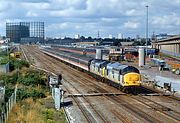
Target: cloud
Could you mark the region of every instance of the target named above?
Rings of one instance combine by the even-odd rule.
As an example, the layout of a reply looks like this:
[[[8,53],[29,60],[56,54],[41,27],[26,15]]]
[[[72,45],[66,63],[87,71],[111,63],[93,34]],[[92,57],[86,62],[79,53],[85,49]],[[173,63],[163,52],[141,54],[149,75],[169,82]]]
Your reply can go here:
[[[165,27],[170,26],[180,26],[180,16],[179,16],[175,13],[173,13],[169,15],[160,16],[156,16],[152,18],[152,24],[156,25],[157,26]]]
[[[4,1],[0,2],[0,13],[3,12],[7,11],[11,6],[10,4]]]
[[[71,8],[79,10],[86,9],[86,0],[50,0],[52,1],[48,1],[34,2],[22,2],[22,5],[26,8],[42,9],[43,10],[53,10],[51,11],[55,10],[58,11],[67,9]]]
[[[101,18],[102,21],[107,22],[111,22],[118,21],[118,18],[103,18],[105,17]]]
[[[24,2],[35,3],[48,2],[51,0],[15,0],[13,1],[19,2]],[[13,0],[6,0],[8,1],[12,1]]]
[[[131,10],[127,10],[125,13],[126,16],[139,16],[144,14],[142,11],[134,9],[129,9]]]
[[[125,22],[123,26],[126,28],[133,29],[135,29],[139,27],[139,23],[137,22],[127,21],[129,22]]]
[[[145,5],[149,5],[149,26],[150,31],[161,32],[166,31],[167,33],[172,31],[179,33],[179,27],[180,23],[179,19],[180,15],[180,10],[179,8],[180,4],[180,0],[173,0],[173,2],[170,0],[152,0],[0,0],[0,18],[3,23],[10,20],[32,21],[44,21],[46,28],[46,33],[48,36],[61,34],[66,35],[73,35],[78,33],[84,35],[97,36],[97,30],[101,30],[101,35],[104,36],[111,34],[115,35],[119,33],[123,33],[125,35],[132,36],[137,34],[144,35],[144,31],[146,19],[146,9]],[[0,30],[0,34],[5,34],[5,31],[1,23]]]
[[[32,3],[22,2],[21,5],[24,9],[31,9],[32,8],[36,10],[42,10],[45,9],[43,10],[50,8],[51,8],[50,3],[43,2],[37,3]]]
[[[30,11],[28,11],[26,15],[28,17],[37,17],[39,15],[37,13]]]
[[[0,28],[4,28],[6,23],[4,21],[0,21]]]
[[[65,23],[54,24],[53,23],[50,27],[54,29],[65,29],[70,28],[71,25],[67,23],[63,22]]]

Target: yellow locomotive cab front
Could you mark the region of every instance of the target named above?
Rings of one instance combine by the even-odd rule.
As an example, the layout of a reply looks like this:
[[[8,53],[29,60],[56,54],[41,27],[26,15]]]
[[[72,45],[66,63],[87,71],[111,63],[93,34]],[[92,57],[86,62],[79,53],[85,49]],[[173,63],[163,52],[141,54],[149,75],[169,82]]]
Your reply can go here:
[[[140,86],[141,80],[141,75],[138,73],[128,73],[124,75],[124,86]]]

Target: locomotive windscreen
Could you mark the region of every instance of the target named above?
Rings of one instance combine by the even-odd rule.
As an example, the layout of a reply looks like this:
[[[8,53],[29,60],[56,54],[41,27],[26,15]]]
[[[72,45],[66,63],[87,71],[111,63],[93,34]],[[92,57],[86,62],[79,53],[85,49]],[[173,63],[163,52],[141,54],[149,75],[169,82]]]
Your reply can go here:
[[[139,70],[136,68],[132,66],[129,66],[127,67],[122,70],[121,69],[121,74],[124,75],[124,74],[132,72],[139,73]]]

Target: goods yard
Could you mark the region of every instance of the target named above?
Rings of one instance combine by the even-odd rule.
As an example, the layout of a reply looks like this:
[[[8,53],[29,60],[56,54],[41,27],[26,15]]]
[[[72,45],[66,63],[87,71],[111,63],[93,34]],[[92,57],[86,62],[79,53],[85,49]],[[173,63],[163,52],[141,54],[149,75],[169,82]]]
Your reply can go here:
[[[168,96],[164,96],[158,93],[152,92],[145,95],[141,94],[135,95],[125,93],[116,88],[98,80],[96,76],[92,76],[82,71],[83,68],[88,70],[88,67],[84,66],[79,70],[81,64],[80,63],[84,63],[86,61],[79,61],[79,68],[74,66],[75,62],[73,62],[69,59],[59,59],[59,57],[63,55],[59,55],[55,59],[56,54],[52,52],[50,54],[44,53],[36,46],[21,46],[21,48],[25,58],[33,65],[31,66],[47,71],[47,72],[56,74],[61,73],[63,77],[63,81],[61,86],[66,92],[64,96],[64,108],[67,114],[67,116],[70,122],[109,122],[116,123],[123,122],[121,123],[134,122],[140,123],[143,122],[180,122],[180,106],[179,99],[175,99]],[[75,56],[71,54],[73,60]],[[64,61],[62,60],[70,61],[68,63]]]

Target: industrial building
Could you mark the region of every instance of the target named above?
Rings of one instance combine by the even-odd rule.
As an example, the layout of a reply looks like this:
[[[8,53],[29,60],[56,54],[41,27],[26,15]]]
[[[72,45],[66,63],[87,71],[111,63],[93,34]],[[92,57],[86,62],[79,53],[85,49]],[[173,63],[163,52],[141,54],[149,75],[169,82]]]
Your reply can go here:
[[[178,36],[174,36],[166,39],[156,40],[152,41],[152,47],[155,48],[159,49],[161,52],[172,55],[173,56],[175,56],[180,57],[180,35],[176,35]]]
[[[6,37],[10,39],[10,42],[19,43],[39,43],[37,42],[43,43],[44,41],[44,22],[19,22],[17,23],[6,23]]]

